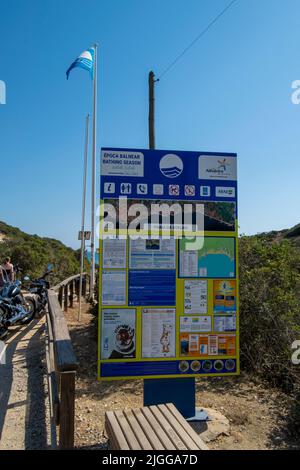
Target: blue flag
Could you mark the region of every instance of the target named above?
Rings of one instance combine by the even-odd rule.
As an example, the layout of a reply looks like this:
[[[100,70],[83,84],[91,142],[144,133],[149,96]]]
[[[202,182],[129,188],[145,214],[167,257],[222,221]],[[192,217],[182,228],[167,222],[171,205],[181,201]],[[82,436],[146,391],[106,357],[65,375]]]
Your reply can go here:
[[[82,53],[71,65],[67,71],[66,74],[68,80],[69,76],[69,75],[72,69],[78,67],[82,68],[89,71],[91,75],[92,80],[93,79],[94,71],[94,50],[95,49],[91,48]]]

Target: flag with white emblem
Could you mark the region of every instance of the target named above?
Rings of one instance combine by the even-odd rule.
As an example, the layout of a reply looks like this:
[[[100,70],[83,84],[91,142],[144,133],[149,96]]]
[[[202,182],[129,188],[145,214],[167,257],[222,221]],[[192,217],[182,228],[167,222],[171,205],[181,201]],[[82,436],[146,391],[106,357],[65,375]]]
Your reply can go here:
[[[71,65],[68,69],[66,73],[67,79],[69,78],[69,75],[72,69],[78,67],[82,68],[89,71],[91,75],[91,76],[93,80],[94,72],[94,52],[95,54],[94,48],[90,48],[82,53]]]

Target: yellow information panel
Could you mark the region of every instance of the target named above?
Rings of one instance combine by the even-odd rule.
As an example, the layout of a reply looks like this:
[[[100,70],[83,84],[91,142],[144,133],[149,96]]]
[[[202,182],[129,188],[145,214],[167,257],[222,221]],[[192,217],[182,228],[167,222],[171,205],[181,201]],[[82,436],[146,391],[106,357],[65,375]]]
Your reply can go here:
[[[239,318],[238,283],[237,206],[236,155],[201,152],[173,152],[158,150],[114,149],[102,149],[101,164],[101,196],[102,218],[99,257],[99,349],[98,376],[100,380],[143,378],[189,377],[215,375],[234,375],[239,373]]]

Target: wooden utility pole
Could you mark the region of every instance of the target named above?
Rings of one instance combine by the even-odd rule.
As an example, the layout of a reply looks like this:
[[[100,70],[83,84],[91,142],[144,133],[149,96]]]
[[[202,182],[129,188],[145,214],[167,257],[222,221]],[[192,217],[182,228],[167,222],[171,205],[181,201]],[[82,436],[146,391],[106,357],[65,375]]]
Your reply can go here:
[[[155,97],[154,90],[155,76],[153,72],[154,71],[150,71],[149,76],[149,149],[155,149]]]

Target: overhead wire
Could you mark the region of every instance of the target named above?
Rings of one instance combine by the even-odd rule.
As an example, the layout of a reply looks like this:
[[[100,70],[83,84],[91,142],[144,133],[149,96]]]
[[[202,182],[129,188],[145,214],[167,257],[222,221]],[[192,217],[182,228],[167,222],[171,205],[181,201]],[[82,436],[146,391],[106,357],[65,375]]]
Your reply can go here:
[[[206,34],[209,30],[238,0],[232,0],[217,16],[213,18],[210,22],[197,36],[176,58],[169,64],[159,76],[156,81],[158,81],[169,72],[172,67],[188,52],[188,50],[192,48],[196,42]]]

